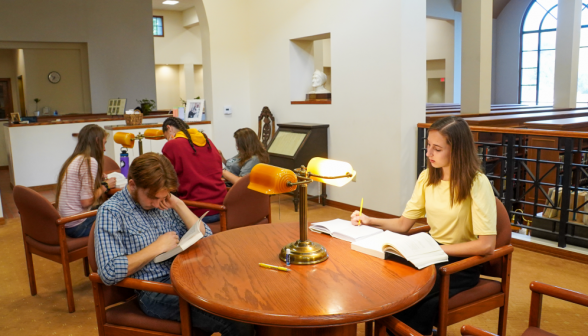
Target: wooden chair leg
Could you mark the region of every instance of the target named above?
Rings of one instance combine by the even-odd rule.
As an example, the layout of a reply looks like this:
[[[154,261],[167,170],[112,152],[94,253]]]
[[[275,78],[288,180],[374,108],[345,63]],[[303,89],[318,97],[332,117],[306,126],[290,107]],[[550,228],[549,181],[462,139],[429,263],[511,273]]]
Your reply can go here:
[[[88,257],[84,257],[83,260],[84,274],[87,278],[88,277],[90,273],[89,266]]]
[[[375,324],[374,336],[388,336],[387,332],[386,327],[377,320],[376,319]]]
[[[498,329],[498,333],[496,333],[500,336],[505,336],[506,334],[507,316],[507,312],[508,310],[506,306],[503,306],[499,308],[499,314]]]
[[[36,281],[35,276],[33,261],[32,255],[29,248],[29,247],[25,240],[24,245],[27,268],[29,279],[29,281],[31,296],[35,296],[37,293]]]
[[[373,332],[374,322],[372,321],[368,321],[366,322],[365,323],[365,336],[373,336]]]
[[[94,300],[96,315],[98,331],[99,336],[104,336],[105,334],[104,326],[105,322],[105,308],[103,292],[100,284],[92,282]]]
[[[68,307],[69,314],[75,312],[75,306],[73,293],[73,289],[69,264],[68,260],[62,260],[63,271],[67,297]]]

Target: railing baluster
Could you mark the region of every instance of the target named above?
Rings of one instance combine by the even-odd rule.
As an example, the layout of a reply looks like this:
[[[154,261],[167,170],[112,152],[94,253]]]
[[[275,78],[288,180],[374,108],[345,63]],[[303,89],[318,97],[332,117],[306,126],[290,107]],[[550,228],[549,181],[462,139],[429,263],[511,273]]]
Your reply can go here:
[[[558,240],[558,247],[562,248],[566,247],[566,238],[567,224],[569,217],[570,194],[571,178],[571,167],[573,152],[573,138],[564,138],[564,165],[563,172],[564,170],[562,185],[562,202],[560,216]]]
[[[512,208],[513,190],[513,180],[515,159],[515,155],[514,151],[515,147],[515,134],[508,134],[507,137],[506,174],[506,185],[505,202],[504,202],[507,212],[510,216],[510,212],[514,210]]]

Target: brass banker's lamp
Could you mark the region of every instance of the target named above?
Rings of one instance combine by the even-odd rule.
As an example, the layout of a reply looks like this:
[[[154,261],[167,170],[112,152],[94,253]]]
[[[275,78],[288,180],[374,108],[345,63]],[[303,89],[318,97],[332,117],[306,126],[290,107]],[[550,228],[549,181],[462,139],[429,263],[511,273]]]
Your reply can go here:
[[[138,141],[139,145],[139,155],[143,155],[142,139],[160,140],[165,139],[164,135],[162,130],[152,129],[146,129],[144,134],[138,133],[137,135],[131,134],[133,133],[119,132],[115,133],[113,137],[114,141],[119,144],[126,148],[133,148],[136,140]]]
[[[265,194],[278,194],[293,191],[299,186],[300,207],[299,211],[300,231],[300,239],[283,247],[279,256],[281,260],[286,261],[286,249],[290,250],[290,263],[301,265],[316,264],[325,261],[328,257],[328,253],[322,245],[308,240],[307,235],[308,231],[307,210],[307,185],[313,181],[317,181],[331,185],[342,186],[346,184],[354,178],[356,174],[349,163],[316,157],[310,160],[308,167],[302,166],[293,171],[265,164],[256,164],[250,174],[250,183],[248,188]]]

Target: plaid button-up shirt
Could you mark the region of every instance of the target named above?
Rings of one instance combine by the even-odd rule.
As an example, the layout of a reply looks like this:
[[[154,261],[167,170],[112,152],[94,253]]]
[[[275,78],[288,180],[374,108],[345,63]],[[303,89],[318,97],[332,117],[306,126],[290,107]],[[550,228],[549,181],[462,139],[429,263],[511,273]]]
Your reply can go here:
[[[180,238],[188,231],[181,218],[173,209],[163,210],[157,209],[145,210],[133,200],[128,190],[125,188],[114,195],[99,208],[95,226],[95,248],[98,273],[105,284],[110,285],[116,284],[127,276],[128,266],[128,260],[127,256],[135,253],[145,248],[157,240],[159,236],[167,232],[175,231]],[[130,277],[145,280],[152,280],[169,274],[173,258],[160,263],[150,262]],[[210,228],[204,224],[206,230],[204,238],[212,234]]]

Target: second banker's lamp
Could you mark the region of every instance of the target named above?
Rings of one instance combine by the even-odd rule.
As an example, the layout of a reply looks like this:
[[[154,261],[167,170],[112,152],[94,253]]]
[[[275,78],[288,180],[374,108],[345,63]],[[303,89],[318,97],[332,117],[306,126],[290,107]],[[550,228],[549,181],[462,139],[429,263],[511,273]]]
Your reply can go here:
[[[265,194],[279,194],[294,191],[299,186],[300,207],[299,211],[300,231],[300,239],[283,247],[279,256],[281,260],[286,261],[286,249],[290,250],[290,263],[301,265],[315,264],[325,261],[328,257],[328,253],[322,245],[308,240],[307,201],[307,185],[313,181],[317,181],[331,185],[342,186],[346,184],[354,178],[356,174],[349,163],[316,157],[310,160],[307,167],[302,166],[293,171],[278,167],[265,164],[256,164],[250,174],[250,183],[248,188]]]
[[[121,144],[124,148],[133,148],[136,140],[138,141],[139,145],[139,155],[143,155],[142,139],[160,140],[165,139],[164,135],[162,130],[154,129],[146,129],[144,134],[138,133],[137,135],[130,133],[122,132],[118,132],[114,134],[113,138],[115,143]]]

